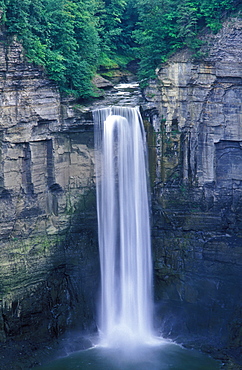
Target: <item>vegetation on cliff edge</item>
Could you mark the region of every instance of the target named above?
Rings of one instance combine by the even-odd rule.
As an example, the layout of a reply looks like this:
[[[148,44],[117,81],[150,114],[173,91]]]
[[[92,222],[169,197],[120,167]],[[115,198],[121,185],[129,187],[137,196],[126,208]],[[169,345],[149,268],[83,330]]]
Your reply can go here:
[[[241,11],[241,0],[235,0],[0,0],[0,7],[2,11],[2,24],[10,38],[15,35],[23,44],[26,56],[29,60],[44,67],[50,78],[59,84],[61,91],[83,98],[95,96],[95,91],[91,83],[92,78],[100,66],[111,67],[132,60],[139,60],[139,77],[143,82],[154,76],[155,68],[173,52],[182,47],[187,46],[198,52],[201,42],[197,36],[201,30],[206,27],[214,32],[218,31],[221,25],[221,20],[232,13]]]

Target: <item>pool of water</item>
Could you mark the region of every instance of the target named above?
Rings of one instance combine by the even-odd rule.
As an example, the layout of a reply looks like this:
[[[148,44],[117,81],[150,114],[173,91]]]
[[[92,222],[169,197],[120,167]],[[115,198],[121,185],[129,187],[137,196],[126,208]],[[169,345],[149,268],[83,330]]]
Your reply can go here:
[[[159,345],[133,348],[128,349],[124,348],[115,349],[99,347],[94,347],[84,351],[80,351],[63,358],[58,359],[48,364],[37,368],[39,370],[75,370],[79,369],[86,370],[216,370],[220,369],[220,363],[196,350],[189,350],[170,342],[165,342]]]

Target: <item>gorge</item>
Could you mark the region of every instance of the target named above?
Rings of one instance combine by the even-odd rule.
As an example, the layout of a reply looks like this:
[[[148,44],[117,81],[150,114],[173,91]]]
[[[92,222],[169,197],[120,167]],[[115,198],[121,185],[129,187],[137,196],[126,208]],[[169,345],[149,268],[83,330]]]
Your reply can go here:
[[[148,140],[152,198],[152,243],[155,272],[155,325],[163,335],[188,345],[195,346],[225,361],[228,369],[239,369],[241,358],[241,238],[242,223],[241,172],[241,89],[241,53],[242,27],[241,18],[225,22],[220,32],[210,38],[210,52],[203,61],[194,61],[187,50],[183,50],[171,57],[157,72],[157,80],[150,82],[138,100],[145,123]],[[0,185],[1,234],[0,285],[0,339],[2,344],[0,354],[2,369],[8,368],[11,360],[14,366],[26,369],[38,364],[37,348],[42,347],[42,354],[48,358],[52,341],[74,328],[84,332],[96,332],[96,298],[98,293],[99,269],[94,171],[94,140],[91,107],[80,106],[74,101],[62,99],[55,84],[46,78],[44,71],[25,61],[21,46],[16,41],[7,46],[2,32],[0,47],[1,96],[0,149],[1,164]],[[83,341],[75,341],[71,345],[72,351],[89,345]]]
[[[101,275],[101,290],[99,307],[98,336],[90,336],[92,346],[84,351],[78,351],[44,365],[36,368],[40,370],[83,369],[92,369],[129,370],[133,369],[148,370],[185,370],[189,369],[204,370],[216,370],[220,368],[219,363],[195,351],[187,350],[172,341],[166,340],[156,334],[153,325],[152,272],[150,228],[149,196],[146,140],[142,121],[138,108],[113,106],[108,108],[99,109],[93,112],[95,125],[96,173],[97,205],[99,250]]]

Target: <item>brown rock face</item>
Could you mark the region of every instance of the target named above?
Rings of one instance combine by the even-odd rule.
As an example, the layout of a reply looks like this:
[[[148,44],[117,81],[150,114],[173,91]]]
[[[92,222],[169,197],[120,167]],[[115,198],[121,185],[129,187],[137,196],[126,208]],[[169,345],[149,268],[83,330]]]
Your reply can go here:
[[[40,341],[49,337],[55,337],[74,325],[82,329],[93,326],[98,276],[99,272],[96,229],[94,171],[93,128],[89,117],[62,100],[55,84],[48,80],[42,70],[25,62],[21,46],[14,41],[10,46],[6,46],[3,34],[0,49],[0,198],[0,238],[1,242],[0,261],[0,341],[5,341],[11,338],[25,339],[32,335]]]
[[[147,102],[144,108],[146,114],[152,124],[149,131],[150,153],[156,161],[152,168],[153,184],[153,241],[155,257],[157,314],[159,324],[165,334],[170,333],[184,342],[204,342],[210,346],[219,348],[240,360],[241,336],[238,328],[242,321],[240,309],[241,305],[242,225],[242,62],[242,19],[234,19],[225,24],[218,35],[207,37],[208,56],[201,61],[194,61],[186,50],[175,55],[157,71],[157,81],[153,81],[145,92]]]

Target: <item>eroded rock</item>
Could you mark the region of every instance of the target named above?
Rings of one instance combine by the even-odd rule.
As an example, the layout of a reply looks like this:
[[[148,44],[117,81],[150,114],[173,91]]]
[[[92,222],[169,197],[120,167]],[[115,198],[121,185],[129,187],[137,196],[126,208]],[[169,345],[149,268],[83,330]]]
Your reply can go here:
[[[220,349],[226,358],[226,354],[235,358],[238,364],[241,358],[241,336],[237,325],[241,320],[241,305],[242,223],[242,183],[241,179],[242,161],[242,35],[242,19],[234,19],[226,22],[220,32],[210,38],[206,35],[210,53],[202,60],[194,61],[188,51],[184,50],[172,56],[157,72],[157,81],[152,81],[145,91],[147,103],[144,107],[144,112],[151,125],[149,131],[150,152],[153,159],[155,147],[156,161],[152,168],[153,204],[153,242],[155,258],[155,277],[158,326],[165,335],[170,335],[184,343],[207,343],[213,350]]]
[[[15,41],[9,45],[1,40],[0,45],[0,166],[0,237],[1,241],[0,276],[0,341],[4,342],[13,339],[32,341],[38,343],[60,335],[69,328],[78,327],[81,331],[91,327],[95,329],[95,303],[99,272],[96,227],[94,170],[93,128],[90,113],[80,109],[67,100],[62,99],[56,85],[46,78],[43,70],[25,61],[21,46]]]

